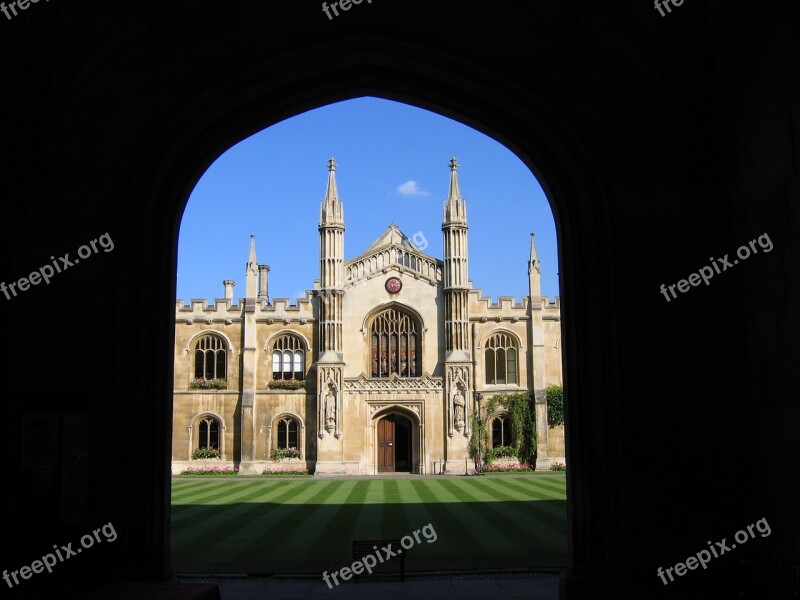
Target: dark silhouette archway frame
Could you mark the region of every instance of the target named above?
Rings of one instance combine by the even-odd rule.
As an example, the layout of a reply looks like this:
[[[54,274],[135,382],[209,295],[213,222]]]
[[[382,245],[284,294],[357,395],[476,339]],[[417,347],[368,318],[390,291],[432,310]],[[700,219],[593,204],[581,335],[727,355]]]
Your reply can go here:
[[[165,309],[162,324],[172,333],[177,255],[177,237],[184,206],[197,179],[220,154],[245,137],[292,116],[331,103],[367,95],[402,102],[442,114],[489,135],[513,151],[533,172],[545,191],[555,216],[561,271],[562,322],[568,478],[569,563],[562,586],[580,589],[583,581],[618,580],[614,557],[624,555],[617,538],[606,533],[626,526],[619,521],[625,511],[606,509],[616,503],[619,475],[612,465],[621,445],[615,398],[616,379],[607,374],[617,372],[613,298],[596,292],[609,285],[604,265],[611,264],[607,246],[600,239],[608,224],[604,191],[600,179],[576,132],[550,107],[508,78],[467,61],[461,55],[436,53],[426,48],[364,36],[341,44],[332,56],[330,44],[266,60],[250,69],[232,68],[228,81],[210,80],[208,88],[187,99],[173,125],[155,132],[135,171],[140,175],[123,205],[135,210],[139,194],[155,198],[164,211],[148,216],[152,243],[163,244],[163,258],[172,264],[171,274],[162,269],[154,283],[151,266],[131,259],[130,270],[139,281],[148,281]],[[169,571],[169,436],[171,419],[172,347],[161,338],[158,362],[169,367],[154,385],[158,401],[163,463],[164,537],[155,532],[151,542],[163,552],[163,562]],[[594,320],[594,327],[581,326]]]

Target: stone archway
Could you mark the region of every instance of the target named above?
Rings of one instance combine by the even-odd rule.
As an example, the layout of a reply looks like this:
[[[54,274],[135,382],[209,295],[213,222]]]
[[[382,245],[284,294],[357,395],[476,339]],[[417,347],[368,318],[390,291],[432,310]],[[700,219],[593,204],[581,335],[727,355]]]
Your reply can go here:
[[[376,444],[377,452],[377,467],[379,473],[392,472],[412,472],[411,454],[412,444],[412,425],[409,418],[397,413],[392,413],[379,419],[376,425],[377,440]]]
[[[398,406],[393,406],[377,413],[372,419],[373,439],[372,451],[373,457],[371,461],[374,466],[373,470],[374,474],[389,473],[420,473],[419,466],[422,454],[421,443],[422,438],[420,422],[417,416],[411,411]]]
[[[128,154],[98,155],[97,167],[110,182],[126,182],[114,190],[118,221],[106,226],[115,230],[117,289],[125,289],[133,306],[174,306],[177,224],[193,183],[220,153],[250,134],[306,110],[337,101],[367,95],[404,102],[439,113],[481,130],[513,150],[536,174],[553,205],[558,232],[563,295],[573,300],[564,307],[565,387],[573,397],[568,412],[581,415],[569,440],[570,478],[577,481],[588,472],[584,465],[611,464],[606,458],[615,456],[617,436],[604,435],[607,407],[616,405],[616,397],[606,380],[615,368],[592,357],[615,357],[613,294],[595,295],[608,281],[603,265],[611,264],[611,244],[602,243],[601,234],[609,231],[605,190],[586,144],[543,99],[547,79],[525,77],[530,65],[522,59],[509,70],[498,70],[492,62],[425,38],[404,40],[358,34],[310,36],[308,44],[241,48],[242,40],[277,40],[280,36],[264,35],[276,17],[272,8],[239,11],[226,30],[233,38],[219,45],[211,64],[199,60],[183,65],[179,59],[191,54],[191,46],[174,56],[165,51],[155,73],[183,72],[185,78],[151,88],[119,67],[119,52],[95,53],[94,71],[119,75],[119,80],[104,76],[95,87],[75,84],[59,106],[59,114],[69,115],[53,137],[52,147],[72,149],[109,106],[131,106],[122,120],[116,111],[103,120],[103,139],[130,139]],[[120,397],[149,398],[148,402],[129,403],[125,414],[152,421],[154,430],[164,432],[157,443],[143,450],[149,465],[164,465],[170,443],[173,350],[170,336],[175,320],[165,311],[138,311],[130,317],[137,335],[119,338],[120,351],[99,372],[115,373],[133,358],[155,350],[156,376],[132,382],[129,378],[110,379],[102,388]],[[611,506],[617,480],[602,476],[598,486],[574,485],[569,493],[575,548],[591,548],[607,523],[596,521],[591,506]],[[138,573],[161,571],[167,563],[169,508],[142,527],[134,520],[130,530],[153,532],[132,538],[126,562]],[[117,504],[128,502],[168,508],[169,480],[165,477],[118,498]],[[59,189],[85,168],[85,155],[66,150],[53,164],[53,189]],[[104,206],[110,193],[100,185],[73,192]],[[233,432],[230,447],[234,456],[241,453],[242,437]],[[164,117],[158,106],[173,106],[180,119]],[[109,105],[104,92],[116,89],[122,102]],[[584,389],[596,390],[595,401],[584,406]],[[125,43],[124,55],[137,56],[137,44]],[[258,24],[253,36],[242,36],[240,27]],[[420,443],[420,464],[428,459],[424,439]],[[217,77],[199,76],[199,69],[212,68]],[[141,221],[147,222],[146,244],[142,243]],[[134,443],[129,432],[114,442]],[[193,24],[186,13],[180,22],[190,29]],[[253,11],[263,10],[262,18],[254,18]],[[110,307],[106,320],[117,318]],[[151,69],[142,63],[141,76]],[[483,55],[494,56],[491,45]],[[86,68],[80,77],[91,79]],[[428,421],[428,432],[438,426]],[[92,119],[74,119],[84,113]]]

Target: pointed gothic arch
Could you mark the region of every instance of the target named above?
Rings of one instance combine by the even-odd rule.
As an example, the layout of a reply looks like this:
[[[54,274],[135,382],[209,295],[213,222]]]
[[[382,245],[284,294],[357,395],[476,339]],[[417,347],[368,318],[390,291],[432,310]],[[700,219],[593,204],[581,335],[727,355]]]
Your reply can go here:
[[[189,442],[188,455],[190,459],[193,453],[196,449],[209,447],[216,448],[219,452],[221,458],[225,460],[227,450],[225,440],[226,427],[224,418],[218,413],[211,411],[202,411],[192,416],[188,421],[187,427],[189,432]]]
[[[423,336],[424,330],[421,317],[417,311],[397,302],[393,302],[370,312],[365,320],[369,351],[369,362],[366,372],[374,378],[387,378],[393,375],[413,378],[422,376]]]
[[[369,421],[372,431],[371,467],[374,473],[387,472],[398,472],[398,459],[408,461],[399,468],[401,472],[420,473],[425,470],[421,462],[424,452],[424,424],[417,412],[416,404],[393,403],[389,405],[374,405],[369,408],[373,411]]]
[[[600,273],[605,248],[598,243],[596,232],[603,230],[602,205],[604,196],[591,167],[591,161],[571,132],[547,106],[532,98],[519,106],[500,108],[501,103],[487,90],[508,88],[508,81],[497,81],[497,76],[486,71],[468,69],[470,63],[455,57],[452,63],[439,62],[443,55],[434,49],[430,65],[424,65],[421,85],[418,68],[387,74],[395,63],[400,64],[415,54],[410,46],[399,47],[366,37],[337,47],[346,68],[328,70],[320,77],[307,74],[302,82],[294,81],[292,76],[273,79],[267,88],[247,87],[249,112],[246,118],[226,125],[227,129],[209,143],[206,139],[186,153],[206,157],[208,165],[218,153],[247,135],[300,112],[336,101],[368,95],[404,102],[450,117],[492,136],[517,154],[538,178],[551,202],[560,235],[578,230],[586,234],[580,239],[560,237],[560,255],[563,263],[565,252],[575,257],[582,247],[601,249],[592,255],[594,274]],[[456,90],[473,88],[459,84],[456,72],[467,75],[464,80],[478,81],[485,93],[478,102],[471,102],[471,93],[461,94]],[[360,53],[373,51],[379,48],[384,53],[369,67],[370,75],[363,78],[353,66],[361,63]],[[601,286],[600,277],[584,276],[583,280],[569,279],[569,285],[578,289]],[[570,199],[585,210],[585,203],[579,202],[580,198],[590,198],[601,208],[591,207],[584,211],[570,210]],[[261,99],[270,99],[270,109],[262,111],[257,106]],[[603,312],[602,302],[592,308],[598,315]],[[588,353],[593,341],[586,339],[583,347]],[[595,374],[596,384],[603,379],[599,369]],[[325,92],[309,91],[315,86],[325,88]],[[525,132],[519,130],[519,122],[526,122]],[[582,227],[587,222],[592,222],[593,228]],[[578,319],[572,319],[573,328],[578,326]],[[554,205],[554,198],[561,200],[558,207]],[[562,283],[566,288],[567,277],[562,277]],[[285,89],[286,95],[275,94]]]

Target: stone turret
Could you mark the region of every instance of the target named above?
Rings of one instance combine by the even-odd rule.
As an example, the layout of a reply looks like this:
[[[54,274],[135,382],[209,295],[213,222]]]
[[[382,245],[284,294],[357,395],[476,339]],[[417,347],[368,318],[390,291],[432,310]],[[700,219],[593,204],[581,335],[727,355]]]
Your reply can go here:
[[[258,300],[262,301],[269,302],[268,283],[268,275],[270,271],[269,265],[263,264],[258,264],[259,276],[259,285]]]
[[[469,317],[467,306],[468,293],[470,289],[468,275],[468,230],[466,204],[461,196],[457,170],[459,165],[453,157],[450,162],[451,176],[448,196],[445,201],[442,227],[443,237],[444,261],[443,285],[446,301],[445,326],[446,360],[469,360],[469,350],[470,338],[468,328]]]
[[[233,298],[233,293],[235,282],[231,280],[223,280],[224,290],[224,298],[228,300],[231,305]]]
[[[470,419],[475,406],[473,383],[473,369],[468,304],[470,289],[468,273],[468,229],[466,203],[461,195],[458,174],[458,163],[455,157],[450,160],[450,181],[448,195],[444,203],[442,229],[443,235],[443,277],[445,344],[444,352],[445,370],[445,403],[447,418],[447,453],[446,470],[453,471],[463,467],[461,461],[467,450],[467,444],[471,432]]]
[[[241,365],[241,403],[240,414],[241,434],[239,447],[240,473],[245,474],[254,474],[258,471],[254,465],[255,455],[255,426],[254,415],[255,393],[258,379],[257,362],[257,346],[256,303],[258,288],[258,265],[256,257],[255,235],[251,233],[249,254],[246,270],[246,294],[242,317],[242,346],[240,355]]]
[[[342,393],[344,366],[344,358],[342,350],[344,279],[344,225],[343,206],[338,194],[336,178],[336,161],[332,157],[328,162],[328,178],[325,196],[321,204],[319,230],[320,235],[319,258],[320,263],[318,301],[319,339],[317,369],[317,434],[320,439],[317,473],[334,473],[343,472],[344,467],[341,462],[342,410]]]
[[[320,347],[320,362],[342,362],[342,301],[344,282],[344,220],[342,203],[338,196],[336,180],[336,162],[332,157],[328,162],[329,174],[325,197],[321,203],[319,231],[320,237],[320,271],[319,275],[320,287]]]

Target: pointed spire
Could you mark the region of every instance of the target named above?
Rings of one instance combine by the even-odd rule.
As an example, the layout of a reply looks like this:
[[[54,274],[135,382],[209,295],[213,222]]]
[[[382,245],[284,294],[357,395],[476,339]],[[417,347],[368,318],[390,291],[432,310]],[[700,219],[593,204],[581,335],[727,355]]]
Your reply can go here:
[[[326,200],[338,200],[338,192],[336,182],[335,173],[337,165],[335,160],[332,156],[328,162],[328,167],[329,173],[326,194]]]
[[[535,242],[535,234],[531,232],[531,246],[528,271],[529,279],[529,287],[530,297],[532,302],[539,302],[541,297],[541,264],[539,260]]]
[[[255,298],[257,293],[258,264],[256,259],[255,238],[255,234],[250,234],[250,243],[249,256],[246,268],[246,298]]]
[[[532,273],[535,268],[537,273],[541,273],[541,265],[539,261],[535,241],[535,233],[531,233],[531,245],[530,250],[529,269],[529,273]]]
[[[451,172],[448,196],[445,201],[444,214],[444,223],[466,223],[466,204],[461,196],[457,170],[459,166],[457,160],[454,156],[450,161],[449,165]]]
[[[339,199],[335,173],[337,165],[335,160],[332,156],[327,163],[329,172],[325,197],[321,206],[321,213],[320,224],[343,224],[343,215],[342,204]]]
[[[257,273],[256,249],[255,248],[255,234],[250,234],[250,243],[249,256],[247,266],[247,272],[250,273],[250,272]]]
[[[449,189],[448,200],[461,200],[457,170],[459,166],[457,160],[454,156],[450,161],[449,165],[451,170],[450,186]]]

